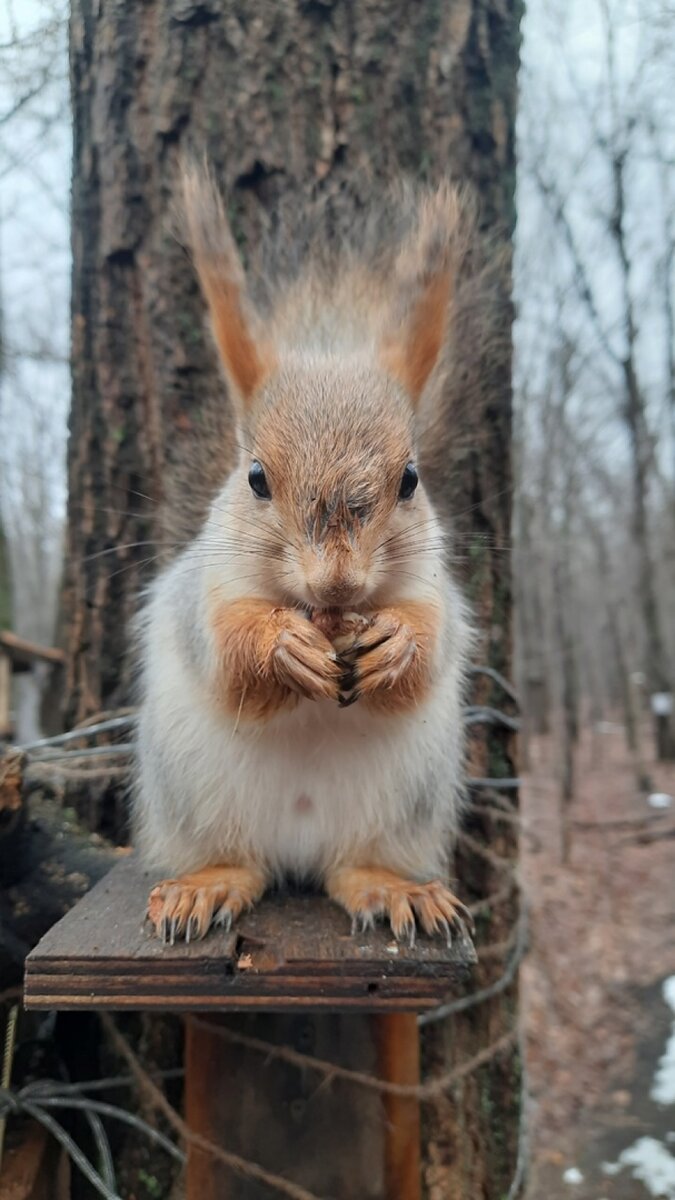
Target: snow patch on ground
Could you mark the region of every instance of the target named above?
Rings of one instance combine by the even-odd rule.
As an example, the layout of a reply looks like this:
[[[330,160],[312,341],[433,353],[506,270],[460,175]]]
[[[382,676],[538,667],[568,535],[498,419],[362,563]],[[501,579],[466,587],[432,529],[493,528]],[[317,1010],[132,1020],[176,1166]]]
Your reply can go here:
[[[651,807],[658,809],[664,809],[670,807],[673,802],[673,797],[666,793],[653,793],[648,796],[648,802]]]
[[[563,1181],[571,1185],[576,1185],[583,1182],[584,1177],[581,1171],[576,1167],[569,1167],[563,1174]]]
[[[675,1104],[675,976],[670,976],[663,983],[663,995],[665,1003],[670,1007],[674,1017],[673,1029],[667,1042],[665,1050],[658,1063],[650,1093],[650,1098],[660,1105],[668,1105]]]
[[[641,1182],[650,1194],[660,1200],[675,1200],[675,1158],[665,1143],[672,1144],[674,1139],[672,1133],[667,1133],[664,1142],[653,1137],[643,1136],[622,1152],[614,1163],[602,1163],[603,1174],[610,1176],[618,1175],[624,1168],[631,1167],[633,1177]],[[666,1048],[657,1065],[649,1097],[661,1106],[675,1105],[675,1024],[666,1044]],[[664,1000],[675,1016],[675,975],[664,979],[662,990]]]
[[[633,1177],[643,1183],[651,1196],[663,1200],[675,1200],[675,1159],[661,1142],[654,1138],[645,1136],[637,1140],[634,1144],[623,1151],[616,1163],[604,1163],[601,1168],[606,1175],[615,1176],[625,1167],[631,1167]]]

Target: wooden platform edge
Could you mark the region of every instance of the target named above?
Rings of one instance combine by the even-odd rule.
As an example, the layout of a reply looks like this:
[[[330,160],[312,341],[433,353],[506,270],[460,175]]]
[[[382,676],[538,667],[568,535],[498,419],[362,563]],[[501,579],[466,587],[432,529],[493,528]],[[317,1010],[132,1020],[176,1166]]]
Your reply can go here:
[[[366,939],[351,937],[347,916],[323,896],[270,897],[241,919],[231,932],[212,931],[202,943],[162,946],[143,920],[150,877],[131,856],[119,863],[44,936],[25,961],[24,1002],[29,1009],[73,1009],[284,1012],[413,1012],[432,1008],[451,995],[468,976],[477,956],[470,940],[459,937],[451,947],[423,938],[414,949],[394,942],[387,930],[378,929]]]

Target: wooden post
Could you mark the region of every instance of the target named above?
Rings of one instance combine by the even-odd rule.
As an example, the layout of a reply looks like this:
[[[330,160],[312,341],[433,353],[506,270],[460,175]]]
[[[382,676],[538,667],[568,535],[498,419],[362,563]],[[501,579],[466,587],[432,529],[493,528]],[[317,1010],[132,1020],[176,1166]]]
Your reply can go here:
[[[11,732],[10,707],[11,703],[11,662],[8,654],[0,648],[0,739],[10,738]]]
[[[187,1020],[185,1071],[185,1116],[191,1127],[210,1140],[324,1197],[346,1200],[420,1200],[419,1107],[418,1100],[385,1096],[343,1080],[333,1080],[327,1085],[320,1074],[298,1068],[219,1037],[219,1025],[298,1050],[398,1082],[419,1083],[417,1018],[409,1014],[353,1015],[300,1013],[292,1016],[271,1015]],[[187,1155],[186,1200],[268,1200],[268,1189],[232,1171],[192,1147]]]
[[[219,1026],[293,1048],[393,1082],[419,1084],[419,1038],[414,1014],[318,1015],[305,1013],[291,1016],[217,1017],[187,1019],[185,1095],[186,1120],[195,1131],[225,1148],[331,1200],[420,1200],[420,1116],[418,1100],[384,1095],[339,1079],[326,1085],[320,1076],[219,1037]],[[189,1148],[186,1181],[186,1200],[267,1200],[267,1188],[234,1172],[197,1149]]]
[[[9,739],[13,732],[11,721],[11,679],[13,674],[28,671],[37,663],[43,663],[53,667],[63,664],[64,655],[62,651],[56,648],[42,646],[22,638],[8,630],[0,630],[0,740]]]
[[[385,1195],[388,1200],[418,1200],[420,1194],[420,1147],[421,1127],[420,1104],[418,1099],[384,1094],[383,1103],[387,1124],[385,1140]],[[415,1014],[393,1013],[373,1016],[371,1022],[377,1052],[378,1074],[383,1079],[402,1084],[418,1084],[420,1080],[419,1032]]]

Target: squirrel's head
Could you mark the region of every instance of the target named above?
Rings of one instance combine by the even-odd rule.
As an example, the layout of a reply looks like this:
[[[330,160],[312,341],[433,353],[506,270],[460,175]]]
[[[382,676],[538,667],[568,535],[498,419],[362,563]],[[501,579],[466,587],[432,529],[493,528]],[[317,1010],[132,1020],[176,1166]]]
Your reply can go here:
[[[296,282],[285,314],[262,318],[249,301],[245,278],[218,192],[207,174],[188,168],[183,177],[184,205],[191,246],[237,418],[240,458],[227,492],[237,500],[229,515],[248,554],[256,559],[256,575],[285,600],[314,607],[356,607],[378,598],[397,577],[411,576],[420,553],[440,551],[441,533],[416,469],[415,417],[427,384],[442,356],[453,293],[453,235],[460,210],[457,195],[447,183],[420,196],[413,225],[392,257],[389,273],[365,275],[353,267],[343,275],[334,338],[327,334],[324,307],[330,303],[331,285],[318,289],[314,279],[303,294]],[[298,320],[311,325],[313,305],[322,333],[317,339],[288,336],[295,309]],[[358,290],[358,303],[348,315],[350,280]],[[348,338],[340,340],[340,320],[352,321]]]

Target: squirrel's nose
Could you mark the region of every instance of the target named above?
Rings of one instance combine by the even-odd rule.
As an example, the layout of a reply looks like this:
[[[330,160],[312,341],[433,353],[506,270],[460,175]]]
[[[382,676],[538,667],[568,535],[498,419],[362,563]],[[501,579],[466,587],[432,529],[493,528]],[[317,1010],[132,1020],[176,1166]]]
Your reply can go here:
[[[363,590],[366,578],[362,572],[353,570],[337,575],[324,575],[307,580],[314,596],[320,605],[329,607],[336,606],[340,607],[357,599]]]

